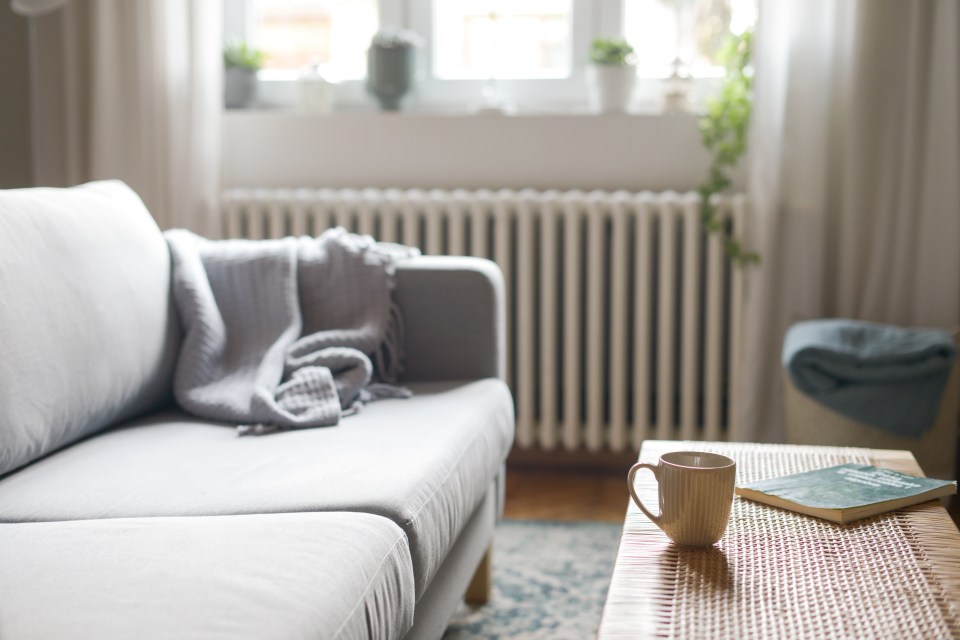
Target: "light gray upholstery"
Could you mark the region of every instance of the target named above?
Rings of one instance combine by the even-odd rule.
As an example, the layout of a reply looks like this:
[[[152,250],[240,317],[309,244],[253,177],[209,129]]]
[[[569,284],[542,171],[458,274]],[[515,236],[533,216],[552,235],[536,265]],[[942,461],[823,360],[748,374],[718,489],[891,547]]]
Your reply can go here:
[[[137,195],[120,182],[100,182],[69,189],[29,189],[0,191],[0,471],[1,475],[85,435],[150,408],[168,395],[179,330],[171,311],[169,253],[159,230]]]
[[[189,518],[145,518],[0,525],[0,638],[7,640],[51,640],[76,638],[117,639],[252,639],[260,640],[402,638],[413,623],[414,593],[410,559],[404,533],[388,519],[366,514],[325,513]]]
[[[505,336],[504,285],[501,272],[493,262],[476,258],[431,256],[418,258],[403,263],[397,268],[395,298],[403,316],[406,331],[404,380],[441,380],[504,377],[505,365]]]
[[[237,437],[234,426],[191,417],[169,407],[173,369],[182,338],[172,302],[169,253],[163,237],[136,195],[120,182],[101,182],[76,188],[0,191],[0,639],[67,638],[286,638],[438,640],[491,536],[501,505],[503,464],[515,435],[512,398],[502,379],[505,368],[504,282],[493,262],[469,258],[417,258],[397,269],[395,298],[406,326],[406,375],[414,398],[377,401],[333,427],[289,431],[261,437]]]
[[[407,633],[406,640],[440,639],[461,602],[476,568],[490,546],[494,528],[499,517],[498,500],[499,488],[493,485],[466,525],[431,582],[429,587],[418,602],[415,610],[413,627]]]
[[[410,539],[418,598],[499,471],[512,443],[514,420],[510,393],[501,380],[489,379],[470,382],[413,383],[414,398],[377,401],[334,427],[299,430],[258,437],[238,437],[230,426],[213,424],[179,414],[158,414],[77,444],[28,467],[0,482],[0,521],[41,521],[146,516],[183,516],[316,511],[362,511],[387,517],[400,525]]]

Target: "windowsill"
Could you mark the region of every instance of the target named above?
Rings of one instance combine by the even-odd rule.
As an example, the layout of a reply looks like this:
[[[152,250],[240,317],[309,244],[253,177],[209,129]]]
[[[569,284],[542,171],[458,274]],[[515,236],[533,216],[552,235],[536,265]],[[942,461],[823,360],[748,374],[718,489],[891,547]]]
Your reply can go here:
[[[499,90],[499,104],[505,105],[502,110],[485,110],[484,91],[488,88],[481,83],[469,83],[425,81],[406,97],[400,114],[434,116],[518,116],[529,117],[552,116],[601,116],[622,114],[594,113],[588,106],[586,80],[565,80],[564,89],[544,81],[512,82],[502,81]],[[368,94],[363,81],[349,81],[326,86],[327,99],[335,106],[332,112],[305,111],[301,108],[303,87],[298,81],[261,78],[257,85],[257,99],[252,110],[326,115],[383,113],[374,98]],[[666,101],[665,95],[671,87],[666,79],[637,77],[628,115],[657,116],[694,115],[704,110],[704,103],[718,88],[718,78],[693,78],[686,87],[686,98],[676,109]]]
[[[506,188],[682,191],[695,188],[707,174],[710,159],[701,142],[695,114],[633,111],[629,113],[591,113],[583,109],[525,111],[513,115],[479,114],[463,109],[420,109],[385,113],[373,108],[339,109],[327,115],[293,109],[265,108],[227,110],[224,120],[224,185],[228,187],[293,187],[297,186],[435,188]]]
[[[423,117],[427,118],[442,117],[497,117],[520,118],[561,117],[584,118],[665,117],[700,117],[694,109],[668,110],[657,104],[637,105],[624,112],[598,112],[590,110],[586,105],[565,105],[561,104],[517,107],[498,110],[484,109],[462,105],[415,105],[396,111],[386,111],[378,109],[374,104],[368,105],[339,105],[331,111],[313,111],[296,107],[273,105],[258,105],[242,108],[225,108],[224,112],[229,116],[247,114],[312,117],[384,117],[388,118],[403,117]]]

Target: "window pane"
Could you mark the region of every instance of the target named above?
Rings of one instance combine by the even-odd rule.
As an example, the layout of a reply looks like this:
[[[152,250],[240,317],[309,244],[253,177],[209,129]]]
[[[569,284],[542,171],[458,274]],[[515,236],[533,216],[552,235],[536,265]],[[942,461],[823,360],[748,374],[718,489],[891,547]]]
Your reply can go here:
[[[716,57],[719,46],[730,33],[741,33],[755,24],[757,9],[756,0],[624,0],[624,35],[635,49],[640,75],[648,77],[667,76],[672,72],[672,64],[677,59],[695,76],[711,75],[718,65]]]
[[[570,73],[571,0],[435,0],[432,4],[434,15],[434,72],[437,77],[448,79],[479,78],[541,78],[564,77]]]
[[[253,41],[256,47],[267,53],[266,69],[301,70],[309,64],[319,63],[323,72],[332,80],[355,79],[364,77],[366,69],[366,51],[377,28],[378,17],[376,0],[253,0]]]

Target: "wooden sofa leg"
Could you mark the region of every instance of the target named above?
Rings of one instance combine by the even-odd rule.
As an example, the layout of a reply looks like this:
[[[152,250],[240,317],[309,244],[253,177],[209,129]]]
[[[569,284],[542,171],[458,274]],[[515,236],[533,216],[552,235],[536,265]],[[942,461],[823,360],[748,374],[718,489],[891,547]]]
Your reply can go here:
[[[491,563],[492,549],[492,545],[486,551],[467,589],[465,596],[465,601],[470,604],[481,605],[487,603],[491,597],[492,587],[492,567]]]

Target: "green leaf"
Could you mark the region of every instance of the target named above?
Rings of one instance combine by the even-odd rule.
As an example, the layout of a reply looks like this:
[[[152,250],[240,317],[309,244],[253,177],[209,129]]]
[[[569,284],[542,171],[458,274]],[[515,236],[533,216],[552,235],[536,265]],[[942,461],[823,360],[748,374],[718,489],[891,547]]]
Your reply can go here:
[[[632,64],[633,60],[634,49],[626,40],[597,38],[592,42],[590,54],[590,61],[596,64],[616,66],[623,66]]]
[[[710,203],[711,196],[728,188],[732,183],[725,170],[735,168],[747,149],[747,138],[752,106],[752,83],[750,63],[752,48],[752,32],[748,30],[741,35],[729,37],[718,52],[718,59],[726,68],[725,78],[717,94],[706,102],[704,115],[699,120],[698,127],[703,145],[712,155],[708,178],[698,189],[702,199],[701,218],[708,233],[723,234],[725,251],[733,263],[742,267],[760,263],[760,257],[757,253],[746,250],[739,241],[729,235],[729,226],[717,216],[716,208]]]
[[[255,71],[261,69],[266,59],[266,54],[262,51],[252,48],[246,41],[234,39],[228,42],[224,45],[223,55],[225,67],[229,68],[233,67]]]

